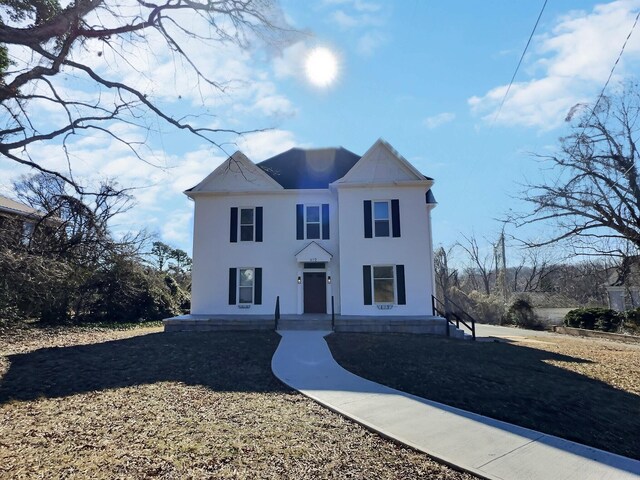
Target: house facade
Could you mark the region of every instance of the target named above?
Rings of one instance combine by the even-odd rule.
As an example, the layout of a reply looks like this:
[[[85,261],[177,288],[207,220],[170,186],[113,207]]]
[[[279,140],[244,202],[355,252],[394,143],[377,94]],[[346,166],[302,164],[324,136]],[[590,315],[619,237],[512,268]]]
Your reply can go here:
[[[360,317],[431,317],[431,298],[434,288],[431,211],[436,204],[431,191],[433,179],[424,176],[385,141],[379,139],[364,155],[360,156],[342,148],[304,150],[295,148],[257,164],[238,151],[196,186],[185,192],[195,203],[191,317],[214,316],[273,316],[277,297],[281,315],[294,315],[334,313],[344,319]]]
[[[13,248],[24,248],[30,245],[36,231],[36,227],[42,223],[43,213],[27,205],[4,196],[0,195],[0,244]]]

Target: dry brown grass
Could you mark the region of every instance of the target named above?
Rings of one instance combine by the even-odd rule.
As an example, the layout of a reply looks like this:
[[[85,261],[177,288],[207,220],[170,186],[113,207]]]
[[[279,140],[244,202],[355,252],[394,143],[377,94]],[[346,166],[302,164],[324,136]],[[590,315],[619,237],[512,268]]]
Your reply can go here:
[[[386,385],[446,404],[634,458],[640,458],[640,346],[602,340],[555,336],[540,338],[513,337],[509,342],[470,342],[412,335],[335,334],[328,337],[328,342],[337,361],[354,373]]]
[[[280,338],[275,333],[165,334],[149,331],[78,331],[67,333],[35,332],[21,338],[0,338],[0,354],[5,367],[0,376],[0,478],[420,478],[451,479],[474,478],[430,461],[426,456],[389,442],[281,385],[270,372],[270,358]]]

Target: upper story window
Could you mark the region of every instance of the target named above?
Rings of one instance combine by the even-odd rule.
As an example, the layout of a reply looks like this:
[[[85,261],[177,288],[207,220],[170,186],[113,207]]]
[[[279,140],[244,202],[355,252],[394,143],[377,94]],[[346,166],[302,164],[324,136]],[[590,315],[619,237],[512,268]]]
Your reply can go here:
[[[329,204],[311,204],[307,205],[301,204],[296,204],[296,237],[298,240],[311,239],[321,239],[325,240],[330,238]]]
[[[254,232],[255,208],[240,208],[240,241],[254,241]]]
[[[398,199],[393,199],[389,200],[365,200],[363,204],[364,206],[364,238],[383,237],[400,237],[400,208]]]
[[[309,239],[320,239],[321,224],[320,221],[320,205],[314,205],[312,206],[305,206],[305,216],[306,238]]]
[[[258,206],[256,207],[231,207],[230,212],[230,242],[234,243],[238,242],[238,238],[242,242],[263,242],[263,207]]]
[[[378,237],[388,237],[390,234],[390,201],[374,201],[373,204],[374,236]]]

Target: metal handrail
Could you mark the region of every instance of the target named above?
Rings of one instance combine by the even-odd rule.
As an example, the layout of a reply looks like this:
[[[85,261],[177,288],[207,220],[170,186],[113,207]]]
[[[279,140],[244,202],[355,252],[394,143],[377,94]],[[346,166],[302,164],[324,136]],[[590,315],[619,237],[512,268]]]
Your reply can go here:
[[[332,330],[336,329],[335,328],[335,316],[334,301],[334,297],[332,294],[331,299],[331,322]]]
[[[475,319],[450,299],[446,298],[446,302],[457,308],[458,311],[448,310],[446,304],[439,300],[432,294],[432,308],[433,314],[441,316],[447,320],[447,322],[459,328],[461,323],[468,329],[471,331],[472,339],[476,339]],[[449,337],[449,329],[447,326],[446,333]],[[451,317],[455,318],[455,324],[452,320]],[[463,317],[466,317],[467,322]]]
[[[278,330],[278,325],[280,318],[280,307],[279,296],[277,296],[276,299],[275,309],[274,316],[275,330]]]

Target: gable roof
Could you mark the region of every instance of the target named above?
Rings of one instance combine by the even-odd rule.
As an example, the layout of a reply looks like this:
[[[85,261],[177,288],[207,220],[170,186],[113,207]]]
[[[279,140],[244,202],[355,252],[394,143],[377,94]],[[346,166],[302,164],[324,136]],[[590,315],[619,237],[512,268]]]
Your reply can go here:
[[[195,186],[183,192],[191,197],[194,194],[201,192],[226,192],[249,191],[265,191],[282,190],[282,186],[258,167],[240,151],[237,151],[220,165],[203,180]]]
[[[382,139],[378,139],[367,151],[353,168],[343,177],[336,181],[336,186],[347,185],[368,185],[383,184],[391,182],[397,184],[401,182],[409,182],[413,183],[418,182],[429,185],[433,184],[433,179],[422,174],[386,141]]]
[[[32,217],[34,216],[41,217],[42,213],[35,209],[25,204],[16,201],[4,196],[0,195],[0,211],[22,216],[28,216]]]
[[[266,173],[286,189],[327,189],[331,183],[341,178],[359,161],[361,157],[352,152],[341,147],[336,148],[310,149],[293,148],[257,164]]]

